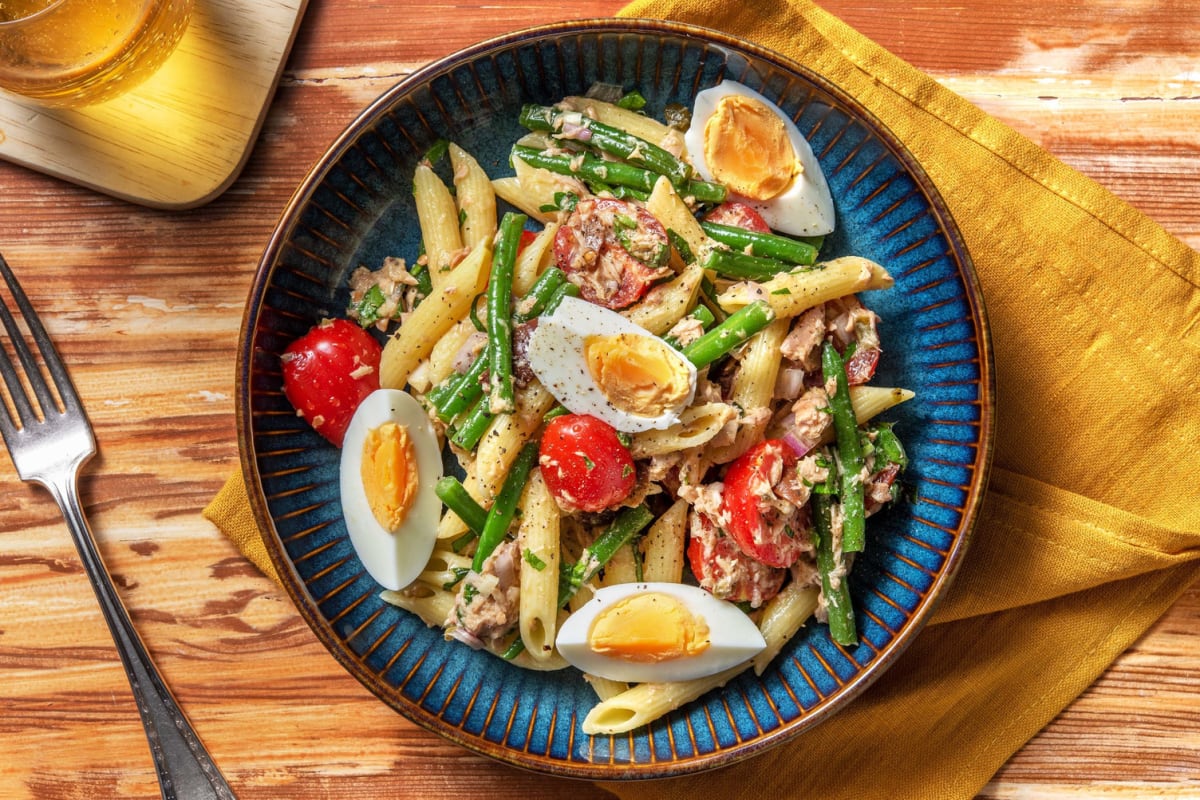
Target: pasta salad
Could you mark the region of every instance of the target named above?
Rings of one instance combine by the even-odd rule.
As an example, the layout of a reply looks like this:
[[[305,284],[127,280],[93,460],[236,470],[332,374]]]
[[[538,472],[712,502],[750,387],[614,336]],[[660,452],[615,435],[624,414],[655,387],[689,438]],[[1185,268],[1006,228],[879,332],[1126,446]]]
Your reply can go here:
[[[341,451],[341,498],[350,540],[387,601],[418,615],[449,638],[531,669],[580,668],[599,697],[583,724],[585,734],[621,733],[643,725],[753,667],[759,674],[802,625],[814,618],[844,647],[858,642],[847,575],[867,543],[866,518],[897,498],[906,455],[891,426],[875,417],[913,395],[903,388],[870,386],[883,351],[877,317],[857,295],[893,285],[885,267],[855,255],[821,259],[822,238],[835,228],[834,205],[816,157],[789,117],[750,88],[727,81],[699,94],[692,109],[669,108],[666,123],[644,114],[641,95],[604,84],[550,106],[523,106],[519,122],[529,131],[511,148],[511,174],[491,177],[471,154],[453,142],[439,143],[415,168],[413,188],[424,251],[413,261],[396,258],[354,271],[347,317],[324,321],[288,347],[282,361],[285,393],[300,415]]]

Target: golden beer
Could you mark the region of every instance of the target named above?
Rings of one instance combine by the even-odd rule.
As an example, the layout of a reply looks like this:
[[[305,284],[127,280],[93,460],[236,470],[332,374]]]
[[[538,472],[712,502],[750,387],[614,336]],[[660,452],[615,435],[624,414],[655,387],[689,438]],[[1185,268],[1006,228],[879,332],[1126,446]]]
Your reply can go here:
[[[103,101],[135,86],[157,70],[174,49],[188,24],[192,0],[0,0],[0,88],[53,105],[83,105]]]

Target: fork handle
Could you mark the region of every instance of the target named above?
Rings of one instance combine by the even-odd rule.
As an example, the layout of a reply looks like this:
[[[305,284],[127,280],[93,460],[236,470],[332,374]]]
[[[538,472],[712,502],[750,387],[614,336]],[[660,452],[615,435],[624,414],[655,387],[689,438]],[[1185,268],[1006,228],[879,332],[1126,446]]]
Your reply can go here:
[[[116,644],[136,701],[154,760],[163,800],[234,800],[235,796],[196,734],[154,666],[118,595],[100,556],[80,503],[76,480],[73,476],[69,479],[45,483],[63,513]]]

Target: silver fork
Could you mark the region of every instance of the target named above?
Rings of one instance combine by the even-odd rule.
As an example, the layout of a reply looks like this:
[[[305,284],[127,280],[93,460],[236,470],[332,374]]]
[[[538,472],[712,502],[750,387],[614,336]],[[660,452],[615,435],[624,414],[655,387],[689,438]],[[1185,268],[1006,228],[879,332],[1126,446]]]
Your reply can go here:
[[[0,392],[0,430],[21,479],[44,485],[59,505],[94,589],[129,679],[151,750],[164,800],[214,798],[231,799],[235,797],[155,668],[116,591],[99,554],[80,503],[77,482],[80,469],[96,452],[92,429],[74,387],[48,335],[6,261],[0,255],[0,269],[53,385],[48,383],[11,310],[0,300],[0,316],[20,366],[0,346],[0,369],[11,405],[6,405]],[[24,385],[34,392],[31,398]]]

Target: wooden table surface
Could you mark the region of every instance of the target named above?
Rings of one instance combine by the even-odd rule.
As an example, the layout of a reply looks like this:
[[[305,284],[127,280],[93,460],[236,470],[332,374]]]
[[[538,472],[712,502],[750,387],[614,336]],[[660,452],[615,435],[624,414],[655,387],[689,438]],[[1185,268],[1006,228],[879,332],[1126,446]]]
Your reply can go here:
[[[132,616],[165,677],[240,798],[387,798],[607,796],[595,787],[520,772],[445,743],[390,711],[336,665],[273,583],[259,574],[199,513],[230,472],[238,468],[233,400],[238,329],[251,276],[280,210],[310,165],[368,101],[417,66],[482,38],[554,19],[612,15],[620,0],[495,0],[479,5],[448,0],[312,0],[276,97],[244,172],[224,195],[200,209],[174,213],[137,207],[0,162],[0,244],[65,355],[95,426],[101,450],[82,482],[83,496],[103,553]],[[882,0],[826,0],[826,8],[1137,206],[1193,247],[1200,246],[1200,0],[1009,3],[981,0],[913,6]],[[0,459],[0,798],[158,797],[148,750],[128,686],[71,542],[47,493],[19,482],[6,460]],[[1195,586],[1095,684],[1001,769],[981,798],[1200,797],[1200,586]]]

